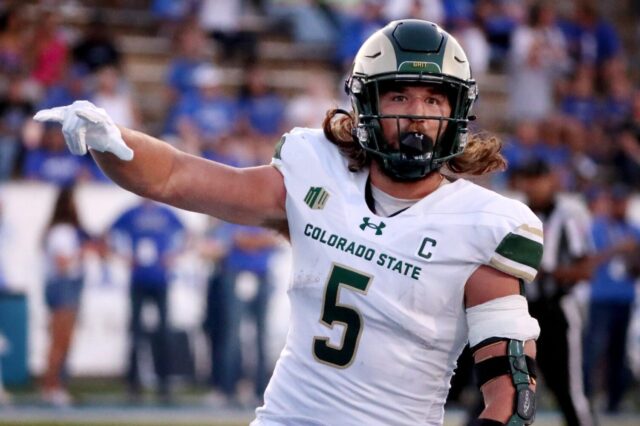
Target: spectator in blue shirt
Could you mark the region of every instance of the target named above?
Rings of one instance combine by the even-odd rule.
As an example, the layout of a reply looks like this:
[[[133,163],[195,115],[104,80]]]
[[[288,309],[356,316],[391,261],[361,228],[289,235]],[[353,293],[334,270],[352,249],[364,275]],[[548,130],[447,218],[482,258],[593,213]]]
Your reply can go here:
[[[573,179],[572,174],[572,154],[571,149],[565,138],[565,129],[568,125],[566,118],[561,116],[551,115],[540,123],[541,145],[538,153],[539,159],[543,160],[553,171],[558,181],[560,191],[564,191],[569,188]]]
[[[88,88],[87,75],[88,77],[88,68],[78,64],[70,66],[63,80],[54,84],[48,88],[43,99],[39,104],[38,109],[50,108],[67,105],[77,100],[92,98],[91,92]],[[82,157],[84,162],[81,162],[81,169],[85,169],[86,176],[98,181],[105,183],[110,183],[110,180],[101,172],[90,155]]]
[[[632,108],[634,93],[634,87],[627,68],[627,63],[621,59],[614,59],[607,62],[603,68],[602,75],[602,80],[605,91],[601,107],[602,121],[605,129],[609,131],[614,131],[624,124],[631,112]]]
[[[336,54],[336,64],[340,70],[347,70],[354,58],[359,48],[366,39],[376,31],[383,27],[386,23],[383,13],[384,11],[384,2],[379,0],[365,0],[353,14],[349,14],[342,17],[340,42],[337,46]]]
[[[197,6],[198,0],[152,0],[150,7],[150,11],[159,24],[161,34],[170,36],[173,35],[179,25],[188,19],[189,15],[193,13]]]
[[[542,142],[540,138],[540,121],[522,119],[516,125],[514,135],[507,139],[503,149],[503,154],[512,168],[516,169],[525,164],[527,164],[539,158],[542,147]]]
[[[25,178],[51,183],[61,187],[69,187],[81,180],[91,176],[86,167],[86,160],[82,157],[73,155],[65,148],[65,144],[63,136],[59,130],[58,126],[47,124],[45,127],[44,133],[40,147],[27,151],[23,165],[22,173]]]
[[[25,79],[21,77],[11,77],[7,83],[6,93],[0,96],[0,182],[9,179],[13,174],[21,148],[21,135],[23,127],[27,119],[31,117],[34,111],[33,105],[24,95],[23,90]]]
[[[269,281],[269,263],[279,238],[270,231],[256,227],[224,223],[212,231],[209,238],[213,241],[217,241],[218,245],[225,254],[218,263],[215,275],[210,282],[208,302],[208,330],[213,352],[212,359],[220,365],[212,365],[212,385],[220,387],[224,402],[233,403],[236,397],[236,385],[242,374],[241,365],[240,323],[244,313],[249,316],[256,329],[254,383],[255,399],[262,398],[269,376],[265,336],[267,309],[272,287]],[[240,282],[247,274],[255,279],[248,282]]]
[[[591,231],[597,255],[603,260],[595,269],[592,279],[588,322],[584,349],[585,371],[585,387],[588,396],[593,397],[596,391],[594,383],[597,377],[598,364],[605,359],[605,372],[607,392],[607,411],[613,413],[617,412],[628,384],[628,375],[625,365],[625,355],[626,339],[632,307],[635,296],[634,285],[639,274],[640,244],[640,230],[628,222],[626,218],[629,196],[627,189],[619,185],[610,190],[598,190],[591,193],[591,206],[594,213],[594,219]]]
[[[78,100],[90,98],[91,94],[87,87],[87,80],[88,70],[81,65],[75,65],[69,67],[62,80],[48,87],[44,97],[40,103],[37,109],[51,108],[59,106],[63,106]]]
[[[206,35],[202,29],[196,25],[185,25],[179,31],[176,37],[175,45],[176,53],[174,54],[168,67],[165,79],[167,88],[167,104],[169,108],[165,122],[165,127],[163,131],[168,134],[174,134],[177,132],[176,123],[178,102],[184,97],[197,92],[197,87],[194,80],[194,72],[202,66],[206,66],[209,60],[206,50]]]
[[[194,85],[193,74],[199,67],[208,63],[204,48],[206,43],[205,34],[197,27],[188,27],[183,30],[178,39],[178,55],[174,57],[169,65],[166,81],[171,91],[172,100],[176,100],[181,96],[195,91],[198,88]]]
[[[246,70],[245,75],[245,83],[241,89],[240,94],[240,110],[249,127],[249,133],[254,134],[259,138],[267,138],[271,142],[278,139],[281,134],[285,131],[284,126],[284,121],[285,103],[283,98],[272,88],[268,84],[264,69],[258,66],[254,66]]]
[[[442,3],[444,10],[445,18],[447,25],[456,21],[460,19],[472,19],[474,14],[475,0],[443,0]]]
[[[600,66],[605,62],[613,58],[621,53],[622,45],[618,34],[615,28],[610,23],[603,20],[600,15],[594,2],[588,1],[581,1],[576,3],[572,19],[568,21],[562,22],[561,26],[566,36],[570,54],[577,65],[584,64]]]
[[[597,98],[595,94],[595,81],[594,68],[587,66],[580,66],[576,71],[569,85],[569,92],[562,98],[560,106],[563,113],[580,121],[586,126],[590,128],[597,124],[600,117],[600,106]]]
[[[111,228],[112,240],[117,250],[128,255],[131,263],[130,293],[131,309],[130,327],[131,341],[127,379],[130,393],[133,398],[139,397],[142,390],[140,382],[138,360],[143,338],[142,309],[146,301],[154,304],[158,313],[158,323],[155,333],[158,348],[156,370],[158,377],[158,396],[164,399],[170,398],[168,378],[169,369],[168,346],[169,333],[168,310],[168,292],[169,282],[168,275],[173,259],[179,252],[184,242],[185,228],[173,210],[163,205],[148,200],[144,200],[118,217]]]
[[[238,118],[238,106],[236,101],[224,94],[221,87],[222,79],[221,72],[212,66],[204,66],[193,72],[194,83],[198,88],[197,92],[184,96],[177,107],[177,131],[186,151],[196,154],[220,143],[235,131]]]
[[[524,14],[523,5],[519,2],[505,2],[493,0],[477,0],[475,4],[475,13],[486,35],[491,48],[491,64],[502,65],[511,46],[511,38],[512,34],[519,25],[519,19],[518,15]]]

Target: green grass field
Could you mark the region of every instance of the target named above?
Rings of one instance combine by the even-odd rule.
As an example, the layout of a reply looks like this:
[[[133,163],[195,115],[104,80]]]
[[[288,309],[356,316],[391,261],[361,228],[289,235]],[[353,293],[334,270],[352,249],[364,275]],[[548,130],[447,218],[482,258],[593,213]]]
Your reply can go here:
[[[235,426],[248,425],[254,417],[254,410],[250,408],[216,408],[203,402],[204,390],[197,387],[185,386],[176,393],[176,399],[170,404],[164,404],[156,401],[151,392],[147,392],[142,400],[135,403],[127,401],[123,384],[119,380],[99,379],[77,379],[72,381],[71,392],[76,400],[76,405],[68,408],[53,408],[42,403],[33,383],[21,389],[9,389],[13,396],[13,404],[6,406],[0,406],[0,426],[8,425],[37,426],[69,426],[73,425],[92,426],[132,426],[155,425],[188,426]],[[637,385],[628,390],[623,407],[623,414],[616,416],[600,416],[598,426],[640,426],[640,390]],[[559,413],[555,409],[550,395],[542,385],[539,396],[539,408],[535,425],[540,426],[562,426],[563,422]],[[462,426],[465,422],[464,402],[447,408],[444,426]],[[461,400],[468,401],[469,397]]]

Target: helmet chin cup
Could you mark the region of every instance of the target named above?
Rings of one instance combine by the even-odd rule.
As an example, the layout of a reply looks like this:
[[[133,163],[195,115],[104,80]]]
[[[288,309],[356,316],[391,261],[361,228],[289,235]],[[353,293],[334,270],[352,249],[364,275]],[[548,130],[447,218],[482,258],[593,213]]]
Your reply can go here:
[[[400,135],[399,150],[394,150],[387,153],[387,156],[382,163],[383,171],[396,180],[408,181],[420,179],[437,168],[432,162],[434,146],[434,142],[429,136],[416,132],[406,132]]]
[[[379,163],[386,174],[395,180],[400,181],[413,181],[422,179],[431,172],[440,168],[440,164],[435,163],[429,159],[414,158],[408,157],[404,154],[399,152],[393,152],[384,156],[377,156]]]
[[[431,172],[440,168],[442,163],[433,161],[435,144],[432,138],[418,132],[405,132],[400,134],[399,149],[393,149],[380,133],[375,132],[375,144],[371,140],[371,130],[366,126],[360,124],[354,132],[364,150],[368,151],[379,164],[384,172],[393,179],[400,181],[408,181],[419,180]]]

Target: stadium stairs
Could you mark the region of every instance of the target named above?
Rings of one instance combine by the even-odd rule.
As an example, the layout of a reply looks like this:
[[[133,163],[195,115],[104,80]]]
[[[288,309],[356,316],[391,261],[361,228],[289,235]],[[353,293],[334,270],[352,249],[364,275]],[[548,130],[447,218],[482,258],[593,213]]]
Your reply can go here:
[[[168,107],[165,92],[165,78],[173,47],[170,37],[163,33],[150,11],[152,0],[93,0],[91,1],[62,3],[59,11],[65,24],[80,33],[89,23],[92,15],[97,11],[101,12],[110,26],[123,55],[125,73],[134,90],[147,131],[157,134]],[[258,61],[265,67],[269,80],[274,87],[286,96],[290,96],[300,91],[306,84],[309,72],[327,73],[339,78],[329,59],[331,54],[330,48],[326,46],[311,46],[295,42],[285,34],[273,30],[273,25],[256,16],[252,23],[258,34]],[[480,126],[498,131],[508,129],[507,114],[508,100],[506,72],[499,70],[494,70],[479,78],[481,97],[476,109]],[[629,62],[633,76],[637,78],[639,65],[630,59],[637,56],[637,42],[640,33],[637,19],[640,8],[634,9],[632,1],[623,1],[615,8],[601,6],[603,16],[615,23],[630,58]],[[222,57],[211,40],[208,45],[209,54],[215,64],[223,70],[223,85],[231,95],[236,93],[242,82],[243,64]],[[37,17],[36,10],[40,2],[31,0],[24,2],[30,16]]]

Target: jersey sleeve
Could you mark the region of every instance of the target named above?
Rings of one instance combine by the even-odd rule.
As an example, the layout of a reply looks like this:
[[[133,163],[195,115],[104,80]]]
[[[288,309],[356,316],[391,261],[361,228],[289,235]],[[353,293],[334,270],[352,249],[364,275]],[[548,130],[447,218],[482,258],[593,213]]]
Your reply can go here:
[[[514,202],[511,213],[506,220],[502,221],[501,225],[494,230],[494,250],[490,253],[488,264],[498,270],[528,282],[533,281],[539,268],[543,252],[543,230],[541,221],[522,203]]]
[[[297,171],[304,162],[308,163],[312,157],[312,153],[310,149],[310,144],[305,133],[301,129],[295,128],[283,135],[280,140],[276,145],[274,154],[272,158],[271,164],[277,168],[285,177],[289,174]]]
[[[333,182],[345,176],[348,172],[346,161],[341,155],[338,149],[324,137],[321,129],[294,128],[283,136],[276,146],[271,165],[275,166],[284,177],[285,185],[289,194],[299,196],[298,191],[308,191],[310,187],[318,186],[322,183]]]

